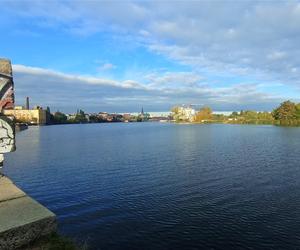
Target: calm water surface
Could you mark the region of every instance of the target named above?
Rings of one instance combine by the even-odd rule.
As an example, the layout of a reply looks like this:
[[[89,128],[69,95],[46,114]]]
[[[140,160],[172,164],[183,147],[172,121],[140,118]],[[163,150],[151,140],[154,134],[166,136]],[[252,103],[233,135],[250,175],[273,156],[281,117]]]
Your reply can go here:
[[[17,135],[17,152],[7,155],[5,171],[13,180],[29,194],[57,214],[61,233],[87,242],[91,249],[300,249],[300,128],[287,128],[268,126],[208,125],[185,125],[149,123],[70,125],[39,127],[33,127]]]

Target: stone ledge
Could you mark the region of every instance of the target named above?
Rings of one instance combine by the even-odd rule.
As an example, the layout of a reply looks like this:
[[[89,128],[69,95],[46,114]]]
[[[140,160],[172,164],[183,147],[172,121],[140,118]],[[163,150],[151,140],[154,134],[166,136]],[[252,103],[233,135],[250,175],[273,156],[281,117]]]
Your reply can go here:
[[[11,180],[4,176],[0,177],[0,203],[5,201],[22,197],[26,196],[26,194],[20,189],[13,184]]]
[[[2,176],[0,172],[0,188],[2,184],[3,185],[12,184],[13,183],[10,179],[3,175]]]
[[[15,186],[7,177],[0,177],[0,249],[6,250],[19,248],[41,237],[56,231],[56,218],[55,214],[27,195],[20,189]]]
[[[22,247],[27,246],[31,243],[39,239],[56,231],[56,221],[55,217],[47,217],[49,218],[42,219],[19,227],[13,228],[2,233],[0,233],[0,250],[7,250],[18,249]]]

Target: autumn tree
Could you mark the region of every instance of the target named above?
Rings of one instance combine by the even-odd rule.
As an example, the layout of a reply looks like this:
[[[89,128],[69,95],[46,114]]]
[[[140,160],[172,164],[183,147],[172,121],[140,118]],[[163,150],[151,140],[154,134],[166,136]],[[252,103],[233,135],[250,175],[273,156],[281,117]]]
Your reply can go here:
[[[300,103],[298,103],[298,105],[297,103],[295,107],[296,109],[295,113],[296,119],[300,119]]]
[[[298,114],[300,114],[300,110],[298,104],[296,107],[295,103],[294,103],[290,101],[286,101],[282,103],[281,104],[281,105],[272,112],[274,119],[282,121],[283,120],[292,120],[297,118]]]
[[[213,118],[212,109],[209,107],[203,107],[203,109],[202,107],[198,113],[197,111],[197,115],[196,113],[194,120],[197,122],[201,122],[205,120],[211,120]]]

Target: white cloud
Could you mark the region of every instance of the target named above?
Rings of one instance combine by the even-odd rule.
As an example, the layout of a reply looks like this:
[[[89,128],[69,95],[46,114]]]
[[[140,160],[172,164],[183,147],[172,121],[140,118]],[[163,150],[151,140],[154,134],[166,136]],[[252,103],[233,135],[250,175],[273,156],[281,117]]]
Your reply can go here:
[[[46,69],[35,67],[26,66],[22,65],[13,65],[13,71],[19,73],[21,73],[33,76],[48,77],[55,77],[60,79],[64,81],[68,81],[81,82],[86,84],[97,85],[106,85],[117,86],[119,85],[117,81],[107,79],[103,79],[90,76],[84,76],[67,74],[60,72],[48,69]]]
[[[188,72],[182,72],[179,74],[168,73],[160,75],[153,75],[149,78],[154,82],[163,84],[149,84],[149,82],[139,82],[131,80],[117,81],[87,76],[67,74],[52,70],[21,65],[13,65],[17,102],[22,103],[26,96],[30,96],[33,100],[33,104],[37,104],[57,108],[62,108],[67,111],[71,111],[77,106],[92,111],[106,110],[109,111],[135,111],[134,108],[139,109],[139,105],[143,105],[150,110],[168,110],[172,105],[186,103],[198,103],[200,102],[218,109],[240,109],[241,105],[265,104],[266,108],[279,102],[281,96],[273,96],[262,92],[258,90],[259,85],[253,84],[242,84],[230,87],[216,88],[206,85],[194,85],[193,82],[198,82],[201,78]],[[180,87],[175,87],[166,83],[170,81],[177,81],[183,78],[187,83]]]
[[[300,24],[300,1],[237,1],[229,3],[225,1],[176,1],[171,3],[164,1],[104,1],[43,1],[9,1],[2,5],[6,11],[10,11],[20,18],[34,18],[36,24],[40,27],[47,25],[59,28],[65,32],[87,36],[106,31],[118,34],[124,39],[128,38],[139,42],[152,52],[190,67],[190,72],[172,72],[168,70],[161,73],[155,73],[146,75],[143,82],[130,79],[122,82],[88,76],[79,76],[66,74],[45,69],[32,68],[19,65],[14,66],[18,79],[22,79],[21,85],[27,83],[29,78],[36,84],[41,84],[46,79],[51,84],[57,85],[53,79],[66,85],[82,86],[93,85],[100,87],[92,91],[99,91],[98,98],[105,103],[101,92],[104,88],[107,98],[119,98],[123,100],[127,98],[145,100],[145,96],[151,97],[154,103],[157,99],[166,103],[210,103],[235,105],[244,103],[249,105],[255,102],[262,105],[282,101],[282,96],[275,96],[270,88],[269,95],[259,90],[258,84],[236,84],[227,88],[210,87],[203,85],[204,80],[200,71],[218,76],[226,75],[237,76],[246,76],[265,86],[280,82],[286,86],[300,86]],[[101,70],[109,70],[114,68],[113,64],[102,62]],[[79,92],[83,95],[91,90],[85,87],[85,92]],[[70,92],[65,94],[70,97]]]
[[[143,36],[148,37],[151,35],[148,31],[142,29],[142,30],[139,31],[139,34]]]
[[[275,60],[273,61],[277,60],[281,60],[285,58],[286,54],[287,53],[279,51],[275,51],[267,55],[267,58],[270,60]]]
[[[198,74],[191,72],[166,72],[162,73],[154,73],[146,75],[145,78],[148,82],[148,86],[159,88],[167,88],[165,87],[172,88],[193,87],[199,87],[203,78],[198,75]]]
[[[110,63],[106,63],[102,64],[99,68],[98,66],[98,70],[102,71],[106,71],[111,70],[116,68],[116,66],[114,64]]]
[[[62,0],[45,1],[33,0],[31,1],[10,1],[3,3],[3,8],[21,17],[32,18],[38,18],[37,24],[46,23],[60,27],[64,30],[79,34],[86,35],[104,31],[120,33],[124,36],[134,36],[152,50],[165,56],[196,68],[200,68],[222,74],[254,74],[263,75],[271,79],[284,81],[288,83],[299,84],[300,74],[292,69],[299,68],[300,60],[300,49],[298,45],[300,41],[300,3],[296,1],[263,2],[251,1],[242,1],[229,4],[221,1],[208,2],[204,1],[180,2],[143,1],[105,2],[87,1],[89,2]],[[108,64],[102,65],[103,70],[112,69],[113,65]],[[290,72],[295,73],[290,77]]]

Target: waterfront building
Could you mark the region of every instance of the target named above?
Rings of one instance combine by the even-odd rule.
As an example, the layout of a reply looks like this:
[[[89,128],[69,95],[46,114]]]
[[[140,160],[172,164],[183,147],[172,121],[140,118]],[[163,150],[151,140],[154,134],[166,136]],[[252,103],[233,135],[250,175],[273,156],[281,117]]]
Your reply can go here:
[[[15,117],[17,123],[26,123],[30,124],[43,125],[47,124],[47,111],[38,106],[36,106],[32,109],[30,109],[29,102],[29,97],[26,97],[26,101],[25,106],[16,106],[12,109],[6,109],[3,111],[4,115],[11,116]]]
[[[131,114],[127,113],[125,114],[123,114],[123,118],[125,122],[129,122],[130,121],[134,118]]]
[[[106,112],[99,112],[98,115],[99,118],[103,120],[107,120],[109,116],[110,115]]]
[[[47,124],[47,112],[40,107],[36,107],[33,109],[21,109],[20,106],[14,109],[4,110],[3,113],[8,116],[14,116],[17,122],[24,123],[40,125],[44,125]]]
[[[76,114],[67,114],[66,117],[67,115],[67,120],[74,120],[76,118]]]
[[[176,108],[176,114],[173,114],[174,117],[179,120],[186,121],[193,121],[194,117],[196,114],[196,110],[190,106],[180,106]]]
[[[88,114],[84,114],[85,118],[86,118],[87,122],[90,122],[90,115]]]
[[[17,110],[24,110],[26,108],[23,106],[15,106],[14,109]]]

